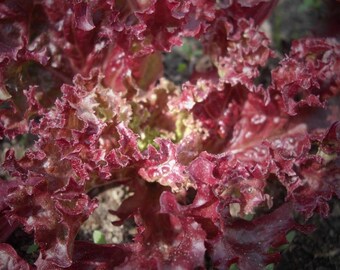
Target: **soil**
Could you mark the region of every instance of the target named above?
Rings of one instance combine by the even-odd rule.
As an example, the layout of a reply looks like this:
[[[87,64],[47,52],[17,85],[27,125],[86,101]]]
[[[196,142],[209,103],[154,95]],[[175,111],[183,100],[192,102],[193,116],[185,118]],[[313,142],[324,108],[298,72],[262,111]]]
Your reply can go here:
[[[115,226],[111,223],[119,219],[113,215],[108,211],[113,210],[117,210],[120,205],[121,205],[122,201],[129,197],[128,191],[122,186],[117,187],[106,190],[95,196],[98,201],[99,206],[96,209],[92,214],[82,226],[77,236],[77,240],[93,241],[93,234],[96,230],[101,232],[105,238],[105,243],[121,243],[128,242],[132,241],[133,236],[136,232],[134,226],[128,221],[123,225],[119,226]],[[100,193],[100,190],[96,191]]]

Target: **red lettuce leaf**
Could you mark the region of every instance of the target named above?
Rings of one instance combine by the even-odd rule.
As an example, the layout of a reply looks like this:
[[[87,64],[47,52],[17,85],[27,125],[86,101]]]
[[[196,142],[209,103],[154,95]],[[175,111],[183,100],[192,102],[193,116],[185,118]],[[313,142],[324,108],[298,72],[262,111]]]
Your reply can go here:
[[[272,89],[281,93],[286,112],[290,115],[295,115],[303,108],[307,106],[318,107],[325,107],[325,98],[339,93],[339,84],[338,86],[340,56],[339,47],[339,43],[334,39],[318,39],[305,39],[294,42],[289,56],[281,61],[279,67],[272,71],[273,84]]]
[[[280,256],[277,248],[286,243],[286,235],[288,231],[302,227],[295,223],[292,217],[290,204],[286,204],[271,213],[250,222],[239,220],[225,226],[223,236],[211,241],[213,246],[212,255],[213,265],[218,269],[224,269],[228,267],[233,263],[237,263],[240,269],[248,270],[253,269],[263,269],[266,265],[279,260]]]
[[[29,265],[26,261],[19,257],[14,249],[8,244],[4,243],[0,243],[0,265],[1,269],[25,270],[34,269],[31,265]]]
[[[158,153],[151,145],[148,150],[148,158],[143,165],[139,170],[139,175],[144,179],[149,182],[157,182],[162,185],[171,187],[172,191],[175,192],[195,186],[195,183],[190,180],[185,168],[185,166],[180,163],[177,158],[177,151],[175,144],[171,143],[170,141],[166,140],[157,139],[156,141],[159,145],[160,149]]]
[[[4,268],[45,269],[95,269],[99,268],[146,269],[181,268],[185,269],[211,267],[223,270],[236,262],[241,269],[259,269],[279,259],[278,247],[285,243],[285,234],[292,229],[303,230],[292,218],[296,211],[307,219],[317,212],[326,217],[329,211],[327,202],[335,195],[339,196],[339,124],[336,111],[339,92],[339,43],[334,39],[308,38],[293,42],[291,51],[272,72],[272,84],[267,88],[256,83],[262,67],[274,56],[267,38],[258,27],[278,1],[263,0],[215,1],[200,0],[188,1],[159,0],[76,1],[53,0],[49,1],[5,1],[0,4],[0,132],[3,150],[0,189],[0,239],[5,242],[17,225],[32,234],[41,254],[33,267],[23,261],[8,244],[0,244],[0,262]],[[74,241],[78,230],[98,204],[90,198],[98,185],[122,186],[130,194],[112,214],[119,218],[114,225],[123,225],[134,220],[136,233],[132,242],[114,245],[98,245]],[[185,36],[199,39],[212,66],[209,70],[198,69],[189,81],[178,87],[162,78],[163,72],[162,54],[181,44]],[[13,149],[23,135],[35,141],[19,154]],[[271,190],[271,181],[276,181],[281,191]],[[254,214],[253,221],[245,221],[248,214]]]
[[[90,200],[86,194],[82,193],[76,183],[72,179],[65,188],[55,192],[48,191],[48,187],[46,181],[40,176],[29,173],[26,183],[20,185],[12,191],[6,198],[6,203],[10,209],[5,212],[10,222],[17,222],[23,225],[26,232],[30,233],[34,231],[34,236],[35,242],[40,246],[41,254],[41,261],[37,264],[52,263],[60,267],[67,267],[71,265],[72,261],[73,242],[80,226],[92,212],[96,206],[95,202]],[[45,239],[49,239],[48,243]]]

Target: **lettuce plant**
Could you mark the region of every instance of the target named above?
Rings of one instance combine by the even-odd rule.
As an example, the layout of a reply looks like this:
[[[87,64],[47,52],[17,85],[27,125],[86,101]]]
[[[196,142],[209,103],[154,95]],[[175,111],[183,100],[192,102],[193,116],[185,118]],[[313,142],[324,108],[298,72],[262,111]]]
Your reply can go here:
[[[269,84],[261,84],[262,71],[270,59],[277,58],[266,35],[258,28],[278,2],[269,0],[115,0],[73,1],[57,0],[9,0],[0,2],[0,133],[2,153],[1,157],[0,206],[0,269],[226,269],[235,262],[240,269],[262,269],[280,258],[280,246],[286,243],[286,235],[290,230],[310,231],[310,227],[296,221],[297,213],[306,220],[316,213],[326,217],[329,210],[328,201],[334,196],[340,197],[340,124],[339,120],[340,48],[338,39],[330,37],[312,37],[295,40],[289,51],[272,70]],[[75,240],[79,229],[99,203],[88,194],[98,186],[124,186],[132,195],[124,200],[119,208],[109,212],[120,219],[112,225],[120,225],[133,219],[137,232],[131,242],[103,245]],[[200,45],[209,64],[193,70],[189,80],[181,85],[177,85],[163,77],[163,55],[189,39],[195,39]],[[32,236],[39,249],[39,258],[32,264],[26,262],[8,242],[8,238],[19,227]]]

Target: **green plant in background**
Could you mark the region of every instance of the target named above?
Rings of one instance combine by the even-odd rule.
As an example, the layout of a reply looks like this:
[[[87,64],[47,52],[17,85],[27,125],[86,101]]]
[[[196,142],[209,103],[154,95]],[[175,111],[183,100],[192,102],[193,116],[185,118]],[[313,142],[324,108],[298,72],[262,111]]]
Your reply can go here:
[[[232,264],[229,268],[229,270],[240,270],[236,263]],[[274,266],[275,266],[273,263],[268,265],[263,269],[266,270],[274,270]]]
[[[105,235],[99,230],[94,230],[92,235],[93,241],[96,244],[106,244]]]
[[[298,11],[302,12],[306,11],[310,9],[319,9],[321,7],[322,3],[322,1],[320,0],[303,0],[303,1],[300,5],[299,4]]]
[[[26,252],[27,254],[31,254],[35,253],[39,250],[39,246],[36,244],[35,243],[31,244],[27,249]]]

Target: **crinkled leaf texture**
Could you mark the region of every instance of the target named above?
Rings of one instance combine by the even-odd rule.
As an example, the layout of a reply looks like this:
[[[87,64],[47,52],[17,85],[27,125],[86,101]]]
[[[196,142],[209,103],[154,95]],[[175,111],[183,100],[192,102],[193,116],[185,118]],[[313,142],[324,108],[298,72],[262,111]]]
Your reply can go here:
[[[310,231],[309,227],[294,220],[296,212],[308,220],[315,212],[327,217],[329,209],[328,202],[333,196],[340,197],[340,124],[339,120],[340,60],[340,45],[336,38],[307,38],[293,41],[291,51],[271,72],[271,81],[268,87],[260,84],[261,70],[275,54],[270,47],[270,40],[258,28],[276,4],[277,0],[247,0],[221,1],[199,0],[115,0],[76,1],[54,0],[21,0],[0,2],[0,135],[2,152],[0,156],[0,269],[226,269],[235,262],[241,270],[263,269],[266,265],[279,260],[279,247],[286,242],[285,235],[291,230]],[[107,210],[118,218],[113,225],[134,224],[136,231],[131,242],[100,245],[76,240],[77,232],[99,204],[93,196],[98,187],[123,187],[128,193],[117,210]],[[162,54],[185,42],[186,38],[194,38],[200,41],[210,67],[196,69],[187,82],[179,86],[163,78]],[[20,257],[8,239],[17,228],[31,235],[39,247],[38,258],[33,264]]]
[[[4,243],[0,243],[0,265],[1,269],[28,270],[33,268],[26,261],[19,257],[14,249],[8,244]]]

